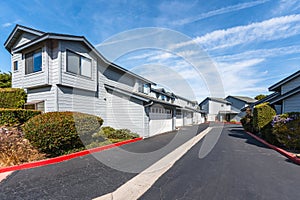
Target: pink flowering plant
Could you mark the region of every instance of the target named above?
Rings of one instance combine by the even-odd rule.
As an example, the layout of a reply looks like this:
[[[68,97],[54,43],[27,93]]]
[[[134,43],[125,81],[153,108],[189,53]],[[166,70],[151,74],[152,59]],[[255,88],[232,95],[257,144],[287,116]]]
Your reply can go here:
[[[288,149],[293,150],[300,150],[300,113],[288,113],[284,114],[275,116],[272,122],[273,131],[272,131],[279,143],[280,143],[285,147]]]

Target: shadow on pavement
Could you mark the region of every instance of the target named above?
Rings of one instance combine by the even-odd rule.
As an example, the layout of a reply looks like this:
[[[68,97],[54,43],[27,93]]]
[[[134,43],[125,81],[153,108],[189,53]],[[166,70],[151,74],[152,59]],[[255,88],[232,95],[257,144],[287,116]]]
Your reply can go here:
[[[228,134],[229,136],[237,138],[246,140],[245,143],[258,146],[259,147],[269,149],[269,147],[268,147],[262,143],[256,140],[247,134],[245,132],[243,128],[233,128],[228,130],[230,131],[228,132],[232,132]]]

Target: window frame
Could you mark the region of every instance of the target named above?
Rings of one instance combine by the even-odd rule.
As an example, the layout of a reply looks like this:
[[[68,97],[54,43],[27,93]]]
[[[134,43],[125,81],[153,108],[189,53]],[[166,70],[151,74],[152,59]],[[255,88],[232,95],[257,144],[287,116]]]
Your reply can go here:
[[[25,75],[27,75],[40,72],[43,71],[43,51],[42,47],[40,47],[32,51],[30,51],[26,53],[24,53],[25,67]],[[35,71],[35,58],[34,58],[36,54],[40,54],[40,63],[39,70]],[[28,59],[32,58],[30,59],[32,59],[32,66],[28,66]],[[29,71],[29,67],[32,67],[31,71],[30,69]]]
[[[89,58],[81,55],[71,50],[67,49],[66,50],[66,72],[69,73],[76,75],[77,75],[87,78],[92,79],[93,72],[92,65],[92,59]],[[79,67],[77,71],[78,71],[78,73],[71,71],[69,71],[69,68],[68,63],[69,65],[68,58],[68,53],[71,53],[79,57]],[[83,75],[82,70],[82,62],[83,64],[82,60],[85,60],[89,62],[90,64],[90,76]]]
[[[18,61],[14,61],[13,64],[13,71],[18,71],[18,66],[19,68],[18,64]]]

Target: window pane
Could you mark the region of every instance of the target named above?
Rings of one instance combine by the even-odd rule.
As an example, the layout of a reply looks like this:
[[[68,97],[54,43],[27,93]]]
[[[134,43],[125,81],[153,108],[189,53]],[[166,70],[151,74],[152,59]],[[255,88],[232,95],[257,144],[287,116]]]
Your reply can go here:
[[[14,61],[13,67],[15,72],[17,69],[18,71],[18,61]]]
[[[33,54],[31,53],[29,53],[25,55],[25,74],[28,74],[33,72]]]
[[[67,71],[70,72],[74,73],[79,74],[79,67],[80,61],[80,57],[74,53],[67,51]]]
[[[81,75],[89,77],[91,77],[92,72],[91,61],[89,59],[82,57],[81,58]]]
[[[35,52],[33,56],[33,61],[34,65],[33,68],[33,72],[37,72],[42,70],[42,52],[40,51],[36,52]]]

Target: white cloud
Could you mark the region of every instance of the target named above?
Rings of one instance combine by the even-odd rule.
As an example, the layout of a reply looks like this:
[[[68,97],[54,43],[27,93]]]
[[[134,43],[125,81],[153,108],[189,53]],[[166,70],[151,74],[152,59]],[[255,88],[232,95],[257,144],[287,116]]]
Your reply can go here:
[[[280,0],[279,3],[279,4],[276,8],[272,10],[272,13],[275,15],[282,14],[294,11],[296,11],[300,8],[300,4],[299,0]]]
[[[160,62],[167,59],[173,58],[177,57],[176,56],[170,53],[166,52],[164,53],[157,53],[157,55],[152,55],[154,56],[148,57],[149,62],[150,61],[160,61]]]
[[[9,22],[2,24],[2,28],[3,26],[4,28],[12,26],[13,24]]]
[[[226,95],[249,95],[249,92],[261,93],[265,93],[266,89],[265,87],[258,87],[259,83],[264,80],[264,78],[268,72],[259,73],[257,68],[255,66],[265,61],[262,59],[249,59],[241,61],[223,62],[219,62],[218,67],[221,74]]]
[[[265,58],[263,59],[269,58],[287,55],[292,54],[299,54],[300,52],[300,45],[293,45],[291,46],[282,47],[278,48],[262,49],[260,49],[252,50],[237,54],[227,55],[214,57],[215,60],[219,62],[227,61],[240,60],[244,60],[245,58],[250,59],[257,58],[255,59],[261,58]]]
[[[241,44],[244,44],[256,41],[267,41],[286,38],[296,35],[300,33],[300,15],[290,15],[286,16],[274,18],[260,22],[252,23],[248,25],[243,26],[239,26],[227,29],[218,30],[208,33],[203,36],[197,37],[192,41],[177,44],[172,47],[175,48],[179,48],[197,43],[205,49],[210,50],[231,47]]]
[[[254,1],[250,2],[242,3],[226,7],[215,10],[210,11],[206,13],[201,14],[195,17],[191,17],[175,21],[170,24],[175,26],[180,25],[182,25],[190,23],[214,16],[215,16],[227,13],[244,9],[252,7],[268,2],[270,0],[257,0],[259,1]]]

